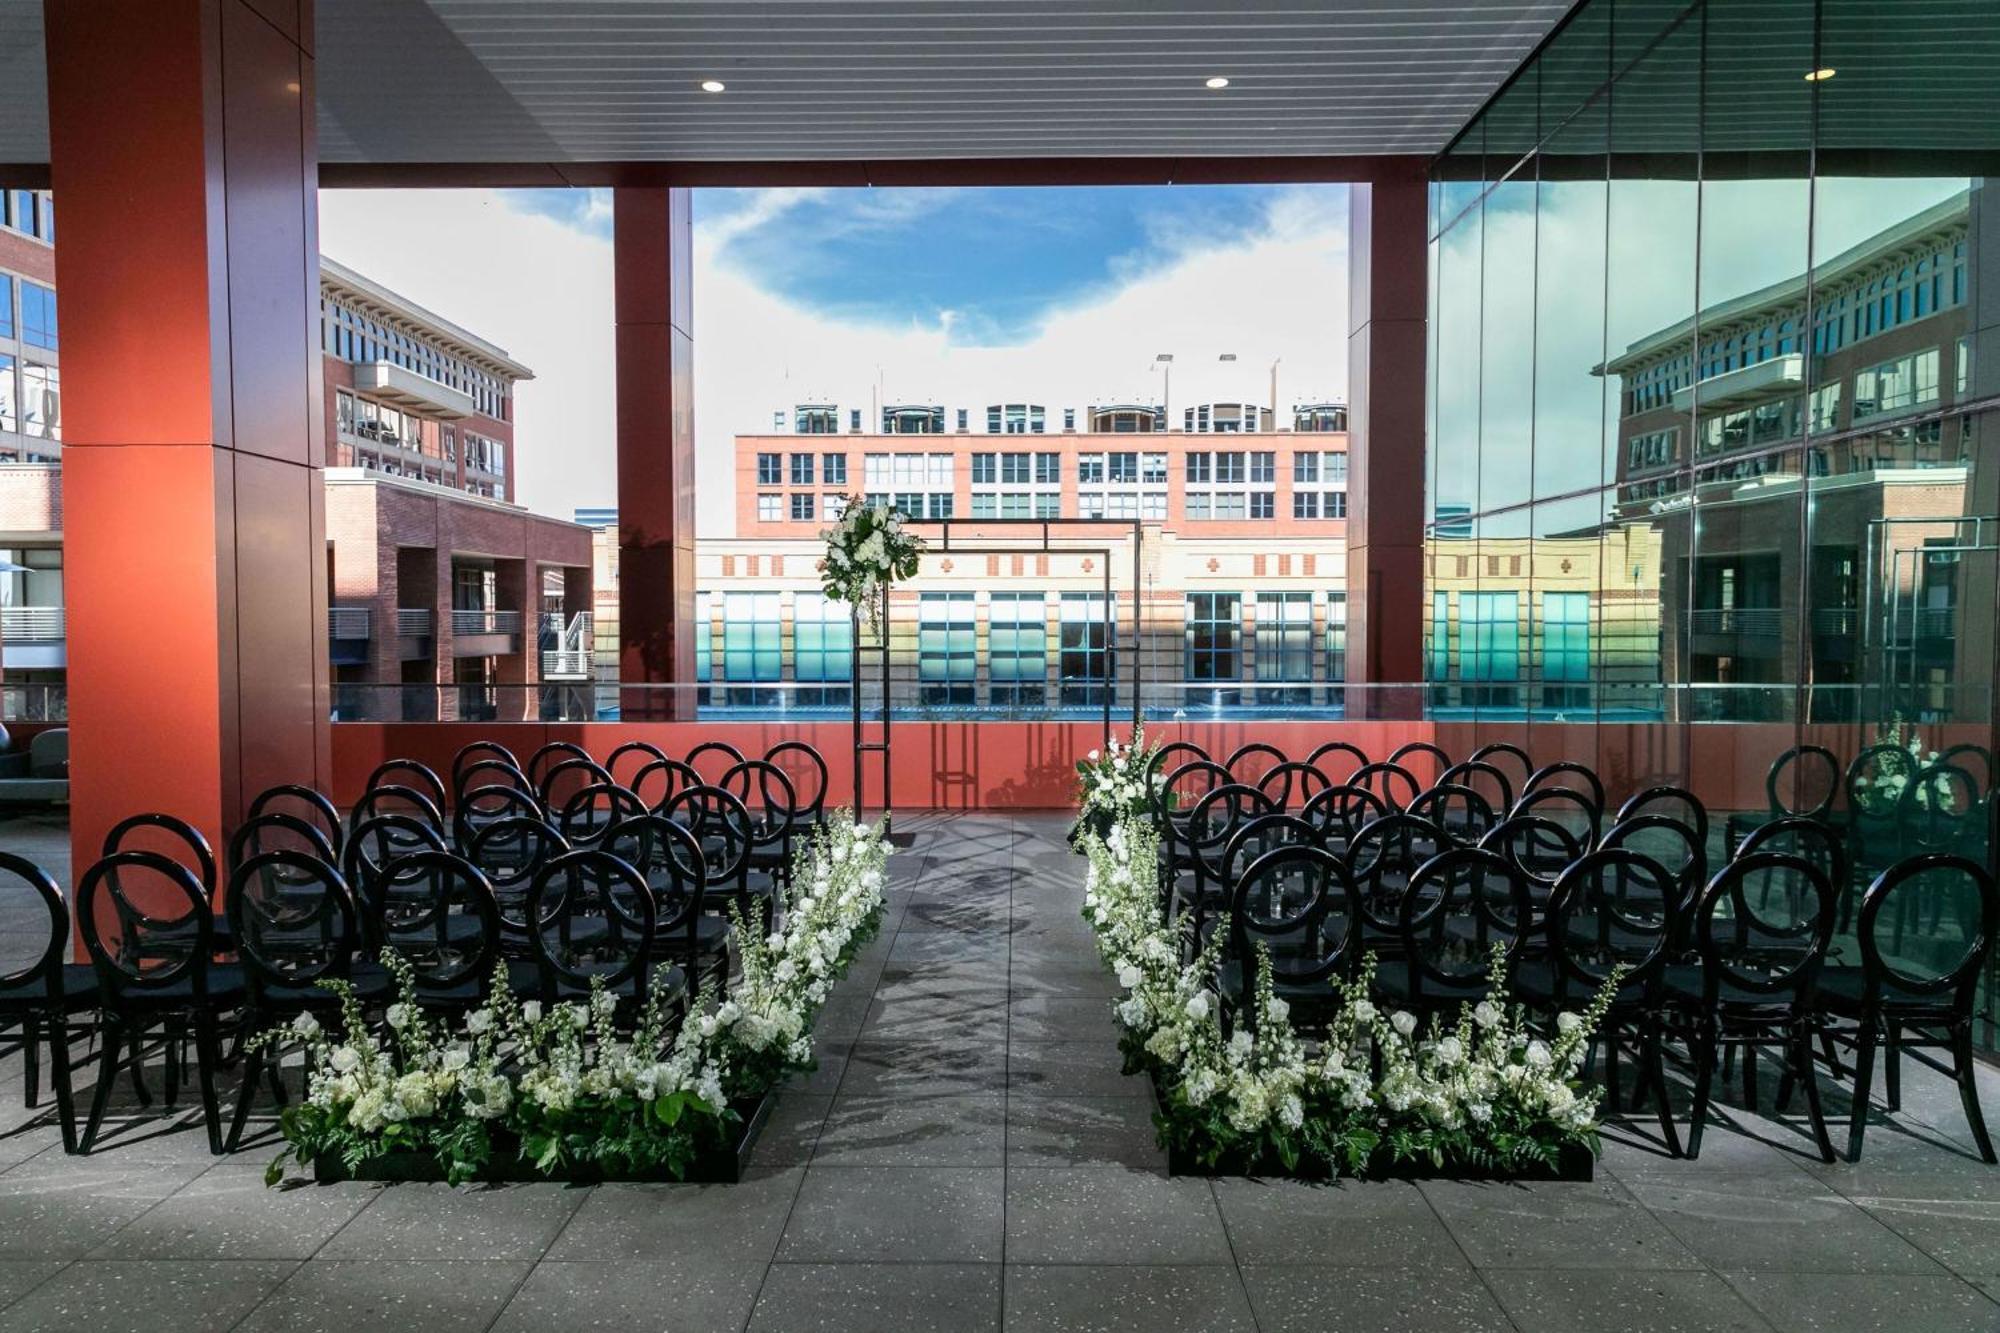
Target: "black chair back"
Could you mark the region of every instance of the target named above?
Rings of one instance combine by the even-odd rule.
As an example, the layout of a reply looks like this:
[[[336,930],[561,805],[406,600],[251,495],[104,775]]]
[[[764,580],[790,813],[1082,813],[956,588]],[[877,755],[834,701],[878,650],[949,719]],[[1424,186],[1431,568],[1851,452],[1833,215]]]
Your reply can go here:
[[[1450,845],[1446,834],[1430,821],[1408,813],[1393,812],[1364,826],[1349,842],[1345,857],[1346,867],[1356,887],[1365,926],[1384,936],[1394,936],[1398,928],[1398,914],[1404,893],[1421,866]]]
[[[348,811],[348,839],[350,843],[361,825],[380,816],[394,814],[426,823],[436,833],[443,834],[447,827],[439,806],[429,796],[414,788],[392,784],[368,788]]]
[[[108,1000],[162,993],[185,981],[189,998],[199,999],[207,994],[208,962],[214,951],[214,923],[209,892],[186,866],[162,854],[147,851],[120,851],[101,858],[88,868],[77,887],[77,924]]]
[[[1641,816],[1654,816],[1670,818],[1682,824],[1695,844],[1706,849],[1711,823],[1706,807],[1692,792],[1674,785],[1655,785],[1635,793],[1619,807],[1614,817],[1614,824],[1621,824]]]
[[[743,762],[746,757],[735,745],[717,740],[704,742],[693,747],[685,757],[686,764],[702,776],[704,784],[713,785],[722,774],[734,766]]]
[[[1514,804],[1513,813],[1519,815],[1536,815],[1564,825],[1570,829],[1587,852],[1596,845],[1601,832],[1603,812],[1602,805],[1587,792],[1566,786],[1542,785],[1528,791]]]
[[[531,947],[540,971],[543,993],[548,996],[587,994],[594,979],[616,994],[629,989],[635,997],[644,995],[653,948],[656,913],[653,894],[638,869],[599,847],[577,848],[547,861],[533,881],[528,896]]]
[[[1616,966],[1627,969],[1620,985],[1621,995],[1659,996],[1667,964],[1678,946],[1679,928],[1685,906],[1680,878],[1649,856],[1626,847],[1607,847],[1588,853],[1569,865],[1558,877],[1550,896],[1545,925],[1549,953],[1554,962],[1554,998],[1558,1004],[1592,999]]]
[[[1535,925],[1526,882],[1506,857],[1479,847],[1452,847],[1421,865],[1401,896],[1397,911],[1397,935],[1409,969],[1409,995],[1417,1002],[1464,998],[1486,991],[1492,967],[1491,948],[1502,944],[1510,971]]]
[[[526,795],[538,799],[534,785],[517,765],[495,758],[476,758],[456,771],[454,778],[454,807],[463,805],[469,793],[491,786],[498,786],[517,790]]]
[[[527,896],[536,875],[552,859],[573,849],[559,831],[539,816],[523,814],[503,817],[481,825],[462,852],[486,877],[493,891],[505,943],[523,942],[528,931]]]
[[[1403,811],[1422,793],[1423,787],[1409,770],[1393,761],[1365,765],[1348,778],[1348,785],[1368,791],[1392,811]]]
[[[1494,806],[1479,792],[1468,786],[1449,783],[1441,783],[1425,791],[1407,805],[1407,813],[1427,821],[1439,828],[1454,845],[1474,846],[1495,826],[1499,817]]]
[[[610,752],[603,766],[614,782],[631,787],[638,773],[651,764],[667,760],[669,756],[657,746],[645,741],[633,740],[621,744]]]
[[[733,766],[723,774],[718,786],[737,798],[750,817],[754,853],[787,846],[793,832],[799,825],[801,813],[793,783],[781,768],[765,760],[744,760]]]
[[[613,827],[624,820],[646,813],[644,802],[628,789],[610,781],[602,781],[581,788],[570,795],[561,805],[554,824],[573,849],[595,847]]]
[[[1985,811],[1980,799],[1978,783],[1965,768],[1940,761],[1918,770],[1905,785],[1898,798],[1896,823],[1899,835],[1898,851],[1904,855],[1940,852],[1976,855],[1984,854]]]
[[[1990,871],[1968,857],[1946,853],[1922,853],[1881,872],[1862,899],[1857,932],[1863,966],[1864,1002],[1901,1010],[1936,1012],[1952,1021],[1971,1021],[1977,992],[1993,950],[1996,923],[2000,923],[2000,896]],[[1933,928],[1912,934],[1896,927],[1885,941],[1882,914],[1889,909],[1891,917],[1932,915]],[[1946,920],[1952,921],[1953,934],[1944,931]],[[1907,896],[1915,901],[1905,908],[1901,900]]]
[[[1264,742],[1250,742],[1237,747],[1222,764],[1230,773],[1232,782],[1255,787],[1260,785],[1260,779],[1273,768],[1286,762],[1286,755],[1275,746]]]
[[[1164,783],[1166,777],[1185,764],[1198,761],[1212,763],[1212,758],[1203,746],[1187,741],[1175,741],[1161,746],[1152,753],[1147,764],[1147,772],[1154,788]]]
[[[62,893],[51,876],[34,862],[12,853],[0,852],[0,911],[4,911],[10,924],[0,948],[0,1006],[9,1001],[59,1001],[63,994],[63,963],[70,939],[70,914]],[[32,927],[39,913],[47,932],[38,939]]]
[[[1600,839],[1599,850],[1621,850],[1639,853],[1674,877],[1677,887],[1674,914],[1683,927],[1691,920],[1696,901],[1709,879],[1706,839],[1698,836],[1689,825],[1671,815],[1646,813],[1622,818]],[[1684,928],[1675,947],[1686,948],[1690,940]]]
[[[1225,850],[1238,831],[1255,819],[1280,813],[1275,803],[1254,787],[1243,783],[1228,783],[1211,789],[1202,795],[1190,811],[1181,835],[1187,851],[1203,881],[1227,889],[1228,883],[1224,862]]]
[[[468,789],[462,796],[453,814],[454,843],[459,851],[467,852],[484,828],[494,823],[516,818],[546,819],[546,812],[533,792],[511,784],[496,783]]]
[[[1557,788],[1575,791],[1584,795],[1595,812],[1593,827],[1601,826],[1606,797],[1602,782],[1596,772],[1586,765],[1571,761],[1557,761],[1543,766],[1531,775],[1522,791],[1524,796],[1544,789]]]
[[[1841,788],[1843,772],[1837,757],[1827,748],[1815,745],[1799,745],[1786,750],[1768,768],[1765,787],[1770,814],[1774,817],[1796,816],[1811,819],[1822,819],[1830,813]]]
[[[451,766],[452,784],[454,791],[462,791],[469,785],[464,776],[466,769],[476,763],[497,763],[520,772],[520,762],[508,747],[493,741],[474,741],[461,748],[454,756]]]
[[[1243,822],[1233,831],[1224,845],[1219,862],[1221,883],[1232,893],[1248,863],[1265,853],[1281,846],[1301,845],[1323,847],[1323,836],[1319,827],[1295,815],[1281,812],[1255,816]]]
[[[1956,765],[1964,769],[1977,780],[1981,800],[1985,799],[1991,795],[1994,783],[1994,754],[1985,747],[1972,743],[1960,743],[1948,747],[1939,754],[1937,762]]]
[[[426,821],[403,814],[384,814],[362,821],[351,829],[341,866],[343,876],[361,914],[364,928],[371,927],[390,866],[398,859],[418,851],[447,851],[443,836]],[[370,937],[371,948],[380,942]]]
[[[1833,934],[1836,909],[1834,886],[1820,865],[1800,856],[1782,852],[1741,851],[1711,879],[1695,908],[1693,930],[1695,948],[1702,961],[1703,1006],[1712,1011],[1726,987],[1755,996],[1801,1003],[1811,998]],[[1745,907],[1759,878],[1778,877],[1788,896],[1802,887],[1794,919],[1774,927],[1761,918],[1749,918]]]
[[[530,756],[524,771],[539,793],[545,789],[547,773],[558,764],[578,760],[594,763],[594,759],[586,749],[576,743],[565,741],[551,741],[537,748]]]
[[[567,757],[547,766],[537,781],[536,791],[545,811],[557,816],[579,792],[592,787],[617,785],[607,770],[589,758]]]
[[[1469,788],[1479,793],[1496,814],[1502,816],[1511,811],[1515,802],[1515,786],[1499,767],[1483,760],[1467,760],[1447,768],[1432,786],[1459,786]]]
[[[1307,756],[1306,763],[1319,770],[1335,785],[1350,783],[1353,773],[1370,763],[1367,753],[1351,743],[1336,740],[1324,743],[1317,747]]]
[[[617,825],[602,842],[602,848],[639,872],[652,893],[656,915],[654,933],[658,945],[684,950],[690,956],[695,952],[704,904],[708,875],[701,845],[687,828],[656,813],[648,813]]]
[[[1269,960],[1274,990],[1292,990],[1317,986],[1351,974],[1362,947],[1361,913],[1355,887],[1339,858],[1315,845],[1303,842],[1272,847],[1248,863],[1234,885],[1229,914],[1229,955],[1238,965],[1238,1012],[1251,1027],[1256,1018],[1257,946],[1261,944]]]
[[[1368,824],[1391,813],[1389,806],[1377,795],[1363,788],[1349,785],[1334,785],[1312,796],[1299,811],[1299,816],[1321,829],[1321,842],[1331,851],[1343,855],[1356,834]]]
[[[217,860],[205,836],[190,823],[175,816],[156,812],[144,812],[127,817],[112,828],[105,837],[101,852],[107,857],[121,852],[146,850],[170,857],[188,868],[210,897],[214,897],[217,884]]]
[[[1509,776],[1517,789],[1524,789],[1536,769],[1527,751],[1521,747],[1507,742],[1490,742],[1479,747],[1468,757],[1472,760],[1483,762],[1499,768],[1516,770]]]
[[[337,866],[340,859],[337,848],[316,823],[283,812],[268,812],[248,818],[230,838],[227,861],[231,868],[230,883],[234,885],[238,867],[253,857],[272,851],[291,851]]]
[[[1886,743],[1867,746],[1857,754],[1844,773],[1843,784],[1850,825],[1864,857],[1873,854],[1874,859],[1893,859],[1897,852],[1902,796],[1922,766],[1909,750],[1900,745]]]
[[[1427,762],[1431,768],[1429,785],[1434,785],[1451,766],[1454,762],[1446,751],[1433,743],[1421,741],[1412,741],[1400,746],[1389,754],[1386,763],[1405,769],[1415,781],[1418,768]]]
[[[369,934],[379,948],[396,950],[417,973],[420,994],[446,992],[469,1003],[482,993],[499,953],[501,937],[499,914],[493,890],[483,874],[467,859],[449,851],[424,849],[398,857],[383,868],[378,899],[362,908],[373,916]]]
[[[703,785],[700,775],[680,760],[665,758],[647,764],[636,772],[629,786],[649,811],[660,812],[673,796],[684,790]]]
[[[1578,835],[1561,822],[1543,815],[1518,813],[1497,822],[1476,844],[1506,857],[1531,887],[1531,897],[1544,898],[1562,872],[1583,856],[1588,849]]]
[[[1285,761],[1271,767],[1253,784],[1281,810],[1302,809],[1313,796],[1330,788],[1332,784],[1323,772],[1302,761]]]
[[[323,979],[347,977],[358,942],[358,913],[344,880],[329,859],[282,849],[254,854],[234,867],[226,909],[233,941],[253,992],[278,987],[301,992]]]
[[[325,795],[310,787],[297,784],[283,784],[266,790],[253,799],[246,811],[246,819],[254,819],[269,813],[289,814],[313,824],[323,835],[337,856],[343,848],[345,828],[334,805]]]
[[[704,785],[677,792],[658,814],[686,830],[701,848],[702,866],[708,887],[739,886],[746,881],[753,840],[751,815],[735,795],[719,787]]]
[[[432,769],[418,761],[393,757],[376,766],[364,784],[364,792],[382,788],[411,788],[423,793],[435,807],[441,809],[447,804],[447,790],[444,783]]]
[[[771,748],[764,760],[778,768],[792,785],[799,821],[808,825],[821,823],[824,818],[824,806],[829,783],[828,767],[825,760],[814,747],[802,741],[784,741]]]

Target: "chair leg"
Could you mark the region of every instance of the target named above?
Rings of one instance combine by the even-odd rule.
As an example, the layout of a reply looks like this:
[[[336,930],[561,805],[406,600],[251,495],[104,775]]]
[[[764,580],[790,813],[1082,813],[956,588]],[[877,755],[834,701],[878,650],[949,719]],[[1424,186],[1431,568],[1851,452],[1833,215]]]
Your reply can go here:
[[[166,1022],[163,1039],[164,1070],[163,1075],[163,1099],[165,1107],[172,1108],[177,1104],[179,1095],[182,1058],[185,1036],[185,1028],[181,1020],[169,1018]]]
[[[1742,1086],[1745,1109],[1754,1112],[1758,1105],[1757,1046],[1747,1043],[1742,1049]]]
[[[23,1017],[24,1099],[25,1108],[36,1108],[39,1098],[40,1025],[41,1021],[38,1016],[31,1013]]]
[[[46,1021],[51,1063],[50,1079],[54,1091],[66,1154],[76,1154],[79,1150],[70,1064],[67,1015],[53,1012]]]
[[[1612,1113],[1619,1112],[1621,1103],[1620,1090],[1619,1048],[1616,1030],[1606,1032],[1604,1040],[1607,1106]]]
[[[1788,1040],[1789,1055],[1797,1062],[1799,1079],[1804,1092],[1808,1115],[1821,1159],[1829,1164],[1837,1159],[1828,1132],[1820,1100],[1810,1036],[1801,1025]]]
[[[265,1059],[263,1047],[245,1049],[242,1053],[241,1078],[231,1122],[226,1141],[227,1150],[232,1153],[236,1151],[255,1096],[258,1078]]]
[[[1650,1085],[1652,1095],[1656,1101],[1658,1119],[1664,1141],[1670,1154],[1677,1158],[1683,1155],[1678,1131],[1674,1121],[1666,1074],[1662,1039],[1657,1027],[1649,1027],[1643,1038],[1643,1062],[1642,1081]]]
[[[80,1146],[80,1152],[88,1153],[94,1144],[107,1108],[125,1044],[122,1026],[107,1019],[101,1037],[101,1048],[98,1074],[93,1093],[93,1098]]]
[[[1870,1018],[1864,1018],[1857,1047],[1853,1097],[1848,1136],[1847,1159],[1851,1162],[1859,1161],[1864,1137],[1878,1036],[1874,1022]]]
[[[212,1155],[221,1155],[223,1151],[221,1120],[215,1083],[216,1073],[221,1061],[220,1044],[213,1014],[201,1013],[195,1019],[196,1063],[203,1113]]]
[[[1697,1037],[1695,1050],[1696,1080],[1685,1153],[1689,1160],[1697,1159],[1709,1105],[1715,1072],[1717,1033],[1712,1029],[1706,1029]]]
[[[129,1035],[129,1053],[128,1068],[135,1095],[142,1107],[150,1107],[152,1099],[143,1077],[143,1027],[135,1027]]]
[[[1982,1159],[1990,1165],[1997,1160],[1984,1120],[1978,1096],[1977,1068],[1972,1051],[1970,1023],[1955,1024],[1952,1033],[1952,1045],[1954,1078],[1958,1084],[1967,1120]]]
[[[1890,1111],[1901,1111],[1900,1079],[1901,1051],[1901,1036],[1896,1024],[1890,1023],[1887,1029],[1885,1048],[1885,1089]]]

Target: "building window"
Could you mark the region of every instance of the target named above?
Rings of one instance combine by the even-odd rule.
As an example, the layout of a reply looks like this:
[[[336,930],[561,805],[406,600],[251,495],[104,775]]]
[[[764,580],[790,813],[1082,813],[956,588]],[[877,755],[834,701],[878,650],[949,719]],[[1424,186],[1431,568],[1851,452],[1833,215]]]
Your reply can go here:
[[[1045,452],[1035,454],[1035,482],[1039,485],[1059,485],[1061,481],[1061,454]]]
[[[1249,470],[1249,479],[1252,484],[1275,484],[1275,453],[1270,451],[1256,451],[1248,454]]]
[[[1325,637],[1326,663],[1326,677],[1329,683],[1344,682],[1347,645],[1347,593],[1343,590],[1334,590],[1327,593],[1327,613]]]
[[[1273,492],[1252,492],[1249,496],[1249,517],[1253,519],[1269,519],[1275,516],[1275,496]]]
[[[811,493],[795,493],[790,494],[790,517],[792,522],[812,522],[815,518],[815,496]]]
[[[838,522],[843,518],[847,508],[847,497],[833,494],[824,496],[824,517],[829,522]]]
[[[1467,592],[1459,594],[1462,640],[1460,680],[1467,683],[1466,699],[1469,703],[1492,706],[1512,705],[1515,701],[1514,683],[1519,677],[1519,593],[1513,592]]]
[[[1316,452],[1296,452],[1293,457],[1293,482],[1301,484],[1316,484],[1320,478],[1320,454]]]
[[[698,590],[695,595],[695,678],[698,683],[705,684],[710,680],[712,668],[712,629],[710,603],[710,593]],[[699,697],[699,702],[707,702],[706,697]]]
[[[851,432],[858,433],[862,430],[861,415],[861,410],[857,408],[850,411],[849,428]]]
[[[923,593],[919,599],[919,696],[929,706],[961,706],[973,704],[976,674],[976,636],[973,593]]]
[[[794,486],[810,486],[814,484],[815,456],[810,453],[795,453],[790,456],[790,484]]]
[[[1450,594],[1446,590],[1433,593],[1428,650],[1428,672],[1430,680],[1435,684],[1441,685],[1449,680],[1451,655],[1449,610]]]
[[[1185,481],[1190,484],[1209,484],[1213,481],[1212,456],[1209,452],[1191,451],[1185,457]]]
[[[783,456],[777,453],[758,453],[757,458],[757,484],[761,486],[774,486],[782,483]]]
[[[781,593],[773,592],[727,592],[724,597],[723,679],[733,685],[778,682],[782,677],[781,622]],[[749,704],[765,701],[761,691],[745,690],[731,692],[731,702]]]
[[[56,295],[53,290],[23,278],[19,284],[21,300],[20,338],[23,343],[51,350],[58,350]]]
[[[1241,676],[1240,631],[1241,596],[1236,593],[1202,592],[1187,594],[1185,638],[1186,678],[1188,682],[1237,681]]]
[[[1293,495],[1293,518],[1298,519],[1315,519],[1319,517],[1319,493],[1312,491],[1295,491]]]
[[[774,522],[781,521],[784,515],[782,495],[762,493],[757,496],[757,514],[759,522]]]
[[[969,409],[961,408],[956,411],[956,428],[959,433],[966,433],[969,429]]]
[[[1079,485],[1101,485],[1105,479],[1105,456],[1101,454],[1087,454],[1078,456],[1077,465],[1077,479]]]
[[[1255,650],[1254,677],[1260,683],[1309,683],[1312,678],[1312,618],[1311,593],[1302,592],[1259,592],[1256,596]],[[1302,703],[1308,701],[1308,689],[1259,691],[1259,703]]]
[[[836,433],[838,428],[838,409],[830,406],[800,406],[795,410],[794,425],[795,433],[805,435],[829,434]],[[782,421],[782,414],[776,414],[777,420]]]
[[[60,378],[58,368],[25,363],[20,370],[22,433],[28,436],[60,441],[61,437]]]
[[[1006,485],[1020,486],[1029,484],[1031,455],[1024,453],[1006,453],[1001,456],[1001,482]]]
[[[0,338],[11,339],[15,337],[15,324],[13,304],[13,279],[5,274],[0,274]]]
[[[971,518],[998,518],[998,495],[988,492],[986,493],[976,493],[971,496]]]
[[[883,494],[891,490],[891,455],[880,453],[869,453],[864,456],[864,488],[869,495]]]
[[[1332,519],[1345,519],[1347,511],[1347,493],[1343,491],[1330,491],[1323,494],[1322,517]]]
[[[934,520],[951,519],[954,515],[954,496],[948,492],[936,492],[928,495],[926,509],[927,517]]]
[[[1852,417],[1856,423],[1875,416],[1910,409],[1937,401],[1939,394],[1939,360],[1937,348],[1922,351],[1856,372]]]
[[[794,677],[801,685],[824,684],[823,688],[799,689],[797,701],[801,706],[834,707],[848,703],[852,677],[853,625],[849,607],[818,592],[801,591],[794,596]]]
[[[971,457],[971,481],[973,485],[992,484],[997,480],[996,462],[997,455],[993,453],[974,453]]]
[[[826,453],[821,456],[821,473],[825,486],[844,486],[847,481],[847,462],[845,453]]]
[[[0,433],[14,433],[19,431],[20,425],[16,392],[16,367],[14,358],[0,353]]]
[[[1116,603],[1100,593],[1068,592],[1062,594],[1060,605],[1059,677],[1062,705],[1100,707],[1115,700],[1115,684],[1109,673],[1111,650],[1116,638]]]
[[[1240,452],[1219,452],[1214,455],[1215,463],[1215,481],[1219,484],[1242,484],[1245,478],[1245,453]]]
[[[1034,517],[1040,519],[1052,519],[1061,517],[1061,495],[1056,492],[1039,492],[1034,495]]]
[[[1039,706],[1044,703],[1047,665],[1046,622],[1042,592],[995,593],[989,597],[989,675],[991,703],[1008,706]]]
[[[1546,592],[1542,599],[1544,706],[1567,708],[1587,706],[1590,675],[1590,594],[1586,592]]]

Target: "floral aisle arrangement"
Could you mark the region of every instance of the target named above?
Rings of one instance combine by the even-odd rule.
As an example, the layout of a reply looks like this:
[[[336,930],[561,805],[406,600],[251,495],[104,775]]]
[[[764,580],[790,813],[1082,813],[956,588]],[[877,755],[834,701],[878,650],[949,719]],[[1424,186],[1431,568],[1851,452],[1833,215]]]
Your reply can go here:
[[[1859,794],[1871,813],[1886,813],[1900,804],[1909,786],[1942,760],[1939,750],[1927,748],[1918,727],[1906,723],[1900,714],[1893,715],[1890,722],[1879,727],[1872,747],[1891,747],[1908,755],[1907,762],[1891,760],[1886,754],[1878,755],[1863,781],[1863,788]],[[1949,811],[1963,792],[1954,790],[1953,779],[1942,771],[1931,775],[1909,798],[1922,808]]]
[[[879,827],[857,824],[843,812],[814,831],[796,853],[791,897],[768,937],[739,931],[741,974],[726,998],[696,995],[679,1025],[667,995],[655,988],[628,1031],[618,1027],[616,998],[598,984],[585,1003],[544,1004],[512,993],[504,964],[497,969],[486,1004],[453,1023],[418,1003],[413,969],[391,950],[381,956],[397,987],[377,1026],[346,981],[322,982],[340,999],[340,1033],[330,1032],[309,1014],[252,1040],[264,1048],[302,1042],[306,1055],[307,1096],[281,1113],[285,1147],[266,1175],[276,1184],[289,1160],[359,1175],[401,1159],[453,1183],[494,1175],[684,1178],[704,1154],[727,1148],[733,1129],[783,1077],[813,1063],[812,1025],[818,1009],[880,921],[888,845]]]
[[[821,570],[823,593],[830,599],[866,610],[879,630],[888,587],[915,575],[926,543],[905,528],[906,517],[898,509],[863,502],[859,497],[847,497],[841,520],[821,534],[827,546]]]
[[[1288,1004],[1272,991],[1268,962],[1261,954],[1253,1024],[1243,1014],[1227,1037],[1210,953],[1183,962],[1182,933],[1164,920],[1159,901],[1156,833],[1144,818],[1119,821],[1104,837],[1083,836],[1087,865],[1084,913],[1123,992],[1116,1005],[1128,1073],[1149,1072],[1160,1092],[1156,1126],[1170,1157],[1203,1170],[1360,1174],[1400,1169],[1506,1175],[1555,1172],[1565,1157],[1597,1149],[1597,1093],[1579,1078],[1591,1037],[1616,991],[1615,975],[1585,1011],[1560,1013],[1550,1034],[1536,1033],[1521,1006],[1502,1003],[1503,967],[1496,951],[1491,996],[1423,1029],[1409,1012],[1383,1012],[1370,998],[1372,956],[1351,981],[1330,984],[1332,1016],[1322,1036],[1309,1041],[1292,1028]]]
[[[1151,772],[1151,765],[1159,747],[1146,742],[1143,729],[1138,729],[1128,745],[1112,737],[1103,750],[1091,750],[1085,758],[1077,762],[1080,814],[1070,836],[1071,847],[1081,850],[1081,835],[1092,831],[1102,839],[1117,822],[1146,816],[1153,796],[1164,782],[1164,775]]]

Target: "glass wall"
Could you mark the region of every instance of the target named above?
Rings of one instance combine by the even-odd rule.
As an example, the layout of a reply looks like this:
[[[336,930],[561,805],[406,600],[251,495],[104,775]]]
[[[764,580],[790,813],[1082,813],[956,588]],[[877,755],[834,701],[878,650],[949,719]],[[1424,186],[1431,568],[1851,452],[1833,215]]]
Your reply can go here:
[[[1434,162],[1431,207],[1429,518],[1426,603],[1428,697],[1456,750],[1499,739],[1525,744],[1537,760],[1584,759],[1605,778],[1612,799],[1666,781],[1693,787],[1725,826],[1807,800],[1795,747],[1824,746],[1838,761],[1830,818],[1872,836],[1851,848],[1860,880],[1901,854],[1942,844],[1987,858],[2000,519],[2000,200],[2000,86],[1987,56],[2000,44],[2000,7],[1920,0],[1890,6],[1832,0],[1589,0]],[[1975,802],[1934,812],[1921,794],[1959,786],[1879,778],[1880,745],[1967,770]],[[1918,798],[1908,820],[1875,818],[1907,789]]]

